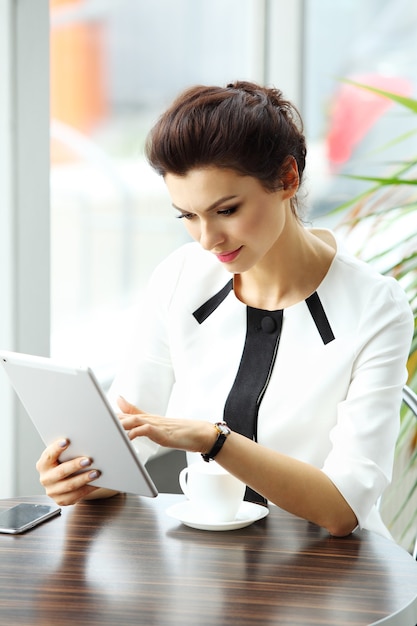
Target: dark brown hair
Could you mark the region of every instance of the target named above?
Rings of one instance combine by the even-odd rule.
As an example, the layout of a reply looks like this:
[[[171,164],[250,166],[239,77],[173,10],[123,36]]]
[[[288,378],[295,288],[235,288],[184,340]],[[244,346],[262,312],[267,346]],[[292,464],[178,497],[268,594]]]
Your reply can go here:
[[[286,186],[285,177],[290,156],[297,162],[300,185],[305,165],[306,149],[302,120],[296,108],[277,89],[262,87],[254,83],[238,81],[225,87],[211,86],[194,86],[184,91],[161,116],[149,134],[146,147],[146,155],[151,166],[164,177],[167,173],[184,175],[193,168],[213,166],[232,169],[242,174],[257,178],[266,189],[272,191]]]

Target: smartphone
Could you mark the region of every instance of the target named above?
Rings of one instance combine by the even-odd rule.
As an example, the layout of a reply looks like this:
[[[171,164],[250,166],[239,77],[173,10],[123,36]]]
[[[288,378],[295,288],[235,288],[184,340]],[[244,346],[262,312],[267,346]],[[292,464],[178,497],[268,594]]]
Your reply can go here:
[[[0,512],[0,533],[18,534],[34,527],[61,512],[61,508],[55,505],[46,505],[26,503],[22,503]]]

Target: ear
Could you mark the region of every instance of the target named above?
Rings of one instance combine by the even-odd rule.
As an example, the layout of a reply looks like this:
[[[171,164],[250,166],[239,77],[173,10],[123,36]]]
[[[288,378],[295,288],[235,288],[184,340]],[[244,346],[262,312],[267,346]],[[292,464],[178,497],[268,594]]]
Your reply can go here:
[[[282,181],[282,186],[284,193],[284,199],[293,197],[297,193],[299,186],[299,176],[297,163],[295,159],[291,154],[285,160],[282,167],[281,179]]]

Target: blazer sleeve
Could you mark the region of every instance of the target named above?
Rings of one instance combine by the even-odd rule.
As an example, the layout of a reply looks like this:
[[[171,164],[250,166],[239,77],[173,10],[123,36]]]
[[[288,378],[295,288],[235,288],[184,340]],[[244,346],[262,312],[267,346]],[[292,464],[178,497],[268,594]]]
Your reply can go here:
[[[147,287],[135,308],[133,324],[124,357],[109,391],[109,399],[113,407],[118,411],[117,398],[120,395],[141,410],[152,414],[165,415],[174,381],[174,374],[171,361],[168,332],[168,317],[169,301],[174,289],[177,279],[173,271],[175,264],[164,263],[154,271]],[[157,452],[159,446],[147,438],[141,437],[132,441],[143,463]]]
[[[355,359],[353,365],[350,384],[346,399],[339,404],[336,425],[330,433],[332,449],[325,462],[323,470],[331,479],[355,512],[360,526],[363,526],[372,508],[392,477],[395,447],[400,425],[399,414],[402,397],[402,389],[407,379],[406,365],[413,333],[413,316],[403,290],[394,278],[378,282],[370,292],[360,320],[355,343]]]

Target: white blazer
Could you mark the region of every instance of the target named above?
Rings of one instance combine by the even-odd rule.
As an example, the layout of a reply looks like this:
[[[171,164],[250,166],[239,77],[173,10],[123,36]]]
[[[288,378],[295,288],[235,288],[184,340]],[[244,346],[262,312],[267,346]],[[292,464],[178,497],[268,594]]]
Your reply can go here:
[[[413,318],[406,296],[397,281],[380,275],[369,266],[342,251],[339,247],[329,271],[315,293],[321,312],[322,321],[315,319],[305,300],[283,310],[281,335],[275,360],[257,415],[257,442],[315,466],[327,474],[355,512],[360,526],[389,536],[374,505],[391,479],[395,444],[399,428],[399,412],[402,388],[407,378],[406,363],[413,331]],[[196,243],[189,243],[178,249],[158,266],[138,307],[138,315],[126,358],[112,386],[110,394],[113,399],[119,394],[146,412],[170,416],[216,421],[222,420],[225,404],[240,365],[247,331],[247,306],[237,299],[230,285],[231,276],[213,255],[205,251]],[[144,461],[156,450],[151,441],[137,441],[138,450]],[[207,304],[206,309],[199,320],[196,312]],[[323,318],[326,337],[321,337]],[[189,453],[188,462],[197,460]]]

